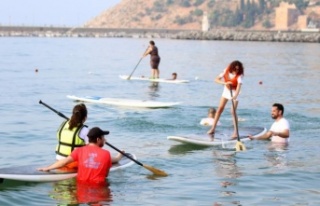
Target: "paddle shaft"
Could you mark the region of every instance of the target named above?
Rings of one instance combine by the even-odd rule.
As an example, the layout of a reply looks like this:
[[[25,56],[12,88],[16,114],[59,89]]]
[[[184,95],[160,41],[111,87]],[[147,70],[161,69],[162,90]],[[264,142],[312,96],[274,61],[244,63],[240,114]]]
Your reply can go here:
[[[237,134],[237,140],[240,141],[238,126],[237,115],[235,110],[235,106],[234,103],[232,89],[230,85],[230,92],[232,104],[234,116],[235,125]]]
[[[107,142],[104,143],[117,151],[128,158],[136,163],[141,166],[142,166],[144,165],[140,162],[134,159],[114,146],[111,144]],[[48,108],[56,113],[61,117],[66,118],[64,119],[68,120],[70,119],[63,114],[54,109],[45,103],[40,100],[39,103],[42,104]]]
[[[137,164],[141,166],[142,166],[144,165],[140,162],[136,160],[130,156],[120,150],[114,146],[107,142],[104,143],[120,153],[136,163]]]
[[[65,115],[59,112],[48,105],[40,100],[39,103],[40,104],[44,105],[45,106],[57,114],[61,117],[67,119],[65,120],[69,120],[69,118],[65,116]]]
[[[131,77],[138,66],[143,58],[142,56],[139,61],[132,72],[131,73],[127,79],[130,80]]]
[[[141,57],[137,64],[127,79],[128,80],[130,80],[131,77],[138,66],[143,58],[144,57]],[[144,53],[148,50],[149,47],[147,47],[146,51]]]

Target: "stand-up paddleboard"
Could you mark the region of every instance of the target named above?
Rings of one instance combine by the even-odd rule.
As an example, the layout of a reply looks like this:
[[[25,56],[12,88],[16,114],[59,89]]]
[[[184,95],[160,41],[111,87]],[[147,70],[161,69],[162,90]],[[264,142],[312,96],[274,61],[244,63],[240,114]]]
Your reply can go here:
[[[211,136],[211,135],[204,134],[200,135],[194,134],[196,135],[186,135],[168,136],[167,139],[175,141],[186,144],[190,144],[206,146],[213,146],[230,144],[238,142],[237,141],[237,139],[232,139],[230,138],[232,134],[233,128],[231,128],[227,130],[216,130],[213,140]],[[255,137],[259,136],[267,132],[266,128],[260,127],[240,127],[239,130],[240,141],[246,141],[250,140],[247,135],[253,135],[251,136]]]
[[[166,108],[175,106],[181,104],[180,102],[161,102],[157,101],[141,100],[127,99],[111,98],[107,98],[96,96],[91,96],[79,97],[72,95],[67,95],[67,98],[72,99],[76,101],[80,101],[94,103],[106,104],[110,105],[127,107],[144,108]]]
[[[68,171],[66,170],[60,170],[58,169],[49,171],[49,172],[38,171],[37,168],[43,167],[43,165],[29,165],[27,166],[22,166],[3,168],[0,169],[0,182],[2,182],[6,179],[11,180],[23,181],[32,182],[45,182],[58,181],[67,179],[75,177],[77,174],[77,172],[73,170]],[[124,156],[118,163],[112,165],[111,169],[110,167],[110,172],[126,168],[134,164],[134,162],[128,158]],[[133,154],[129,154],[132,158],[136,159],[136,156]]]
[[[178,84],[185,83],[189,83],[189,80],[185,80],[177,79],[176,80],[164,79],[159,78],[155,79],[144,77],[136,77],[132,76],[131,78],[130,76],[130,80],[138,80],[143,81],[158,82],[169,83]],[[120,78],[124,80],[128,80],[129,76],[127,75],[119,75]]]

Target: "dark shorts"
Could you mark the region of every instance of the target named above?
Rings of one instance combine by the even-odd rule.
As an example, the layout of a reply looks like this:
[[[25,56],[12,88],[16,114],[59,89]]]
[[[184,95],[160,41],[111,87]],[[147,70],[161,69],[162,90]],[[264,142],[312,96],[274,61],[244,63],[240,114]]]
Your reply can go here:
[[[151,59],[150,64],[152,69],[158,69],[160,62],[160,57],[158,56],[155,56],[151,57]]]

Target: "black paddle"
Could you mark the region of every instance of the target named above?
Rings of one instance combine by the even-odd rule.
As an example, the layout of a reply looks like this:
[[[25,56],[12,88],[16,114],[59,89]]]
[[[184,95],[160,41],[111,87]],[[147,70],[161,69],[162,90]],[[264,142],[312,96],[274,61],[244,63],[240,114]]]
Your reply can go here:
[[[107,142],[104,143],[117,151],[128,158],[133,161],[137,164],[147,169],[153,173],[154,174],[160,176],[167,176],[167,174],[163,171],[148,165],[143,164],[140,162],[134,159],[130,156],[128,154],[124,153],[120,150],[109,143]]]
[[[163,171],[148,165],[145,165],[138,161],[132,158],[132,157],[125,153],[120,150],[111,144],[107,142],[104,144],[106,144],[120,153],[124,156],[125,156],[136,163],[137,164],[147,169],[152,172],[153,172],[153,174],[160,176],[167,176],[167,174]],[[67,120],[69,120],[70,119],[63,114],[54,109],[45,103],[40,100],[39,103],[45,106],[57,114],[61,117]]]
[[[127,80],[131,80],[130,79],[136,69],[143,58],[142,56],[139,61],[131,73],[128,77]]]
[[[137,64],[131,73],[128,77],[127,80],[130,80],[131,77],[138,66],[143,58],[144,57],[141,57]],[[146,51],[144,53],[148,50],[149,47],[147,47]]]
[[[235,147],[236,149],[236,151],[241,151],[242,149],[242,151],[246,150],[246,148],[244,144],[240,141],[240,137],[238,127],[238,122],[234,104],[234,100],[231,98],[233,98],[232,89],[230,85],[230,92],[232,105],[233,109],[234,117],[235,124],[237,135],[237,142]]]
[[[63,114],[54,109],[45,103],[40,100],[39,103],[40,104],[44,105],[45,106],[56,113],[57,114],[61,117],[66,119],[66,120],[70,119]]]

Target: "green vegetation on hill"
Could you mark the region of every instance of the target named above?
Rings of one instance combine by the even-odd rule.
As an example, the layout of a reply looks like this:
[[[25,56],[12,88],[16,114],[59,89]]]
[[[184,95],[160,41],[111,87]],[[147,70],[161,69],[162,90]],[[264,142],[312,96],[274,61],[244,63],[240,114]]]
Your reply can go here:
[[[204,14],[208,17],[210,28],[224,28],[253,29],[260,30],[272,28],[275,24],[275,10],[281,2],[287,2],[295,5],[300,11],[300,13],[308,16],[308,21],[317,27],[320,27],[320,0],[230,0],[150,0],[146,1],[140,0],[123,0],[118,5],[111,9],[106,11],[90,21],[86,25],[87,27],[116,28],[149,28],[172,29],[200,30]],[[297,25],[292,25],[293,29]]]
[[[164,13],[161,15],[157,15],[156,18],[152,18],[155,20],[162,18],[169,9],[170,7],[177,6],[187,8],[194,8],[188,15],[180,16],[182,15],[176,15],[174,22],[179,25],[182,25],[190,23],[199,22],[199,17],[202,17],[204,13],[203,9],[198,8],[206,3],[205,8],[207,9],[209,21],[211,27],[239,27],[248,28],[253,27],[256,21],[262,22],[263,27],[268,28],[272,27],[272,23],[268,17],[274,10],[275,7],[279,6],[281,0],[259,0],[258,2],[253,0],[240,0],[240,3],[235,10],[230,8],[227,4],[234,4],[234,1],[226,0],[222,1],[212,0],[158,0],[154,2],[153,7],[146,9],[148,14],[157,13]],[[308,1],[300,0],[287,0],[284,2],[294,3],[298,9],[302,10],[306,8],[308,4]],[[267,2],[269,6],[267,8]]]

